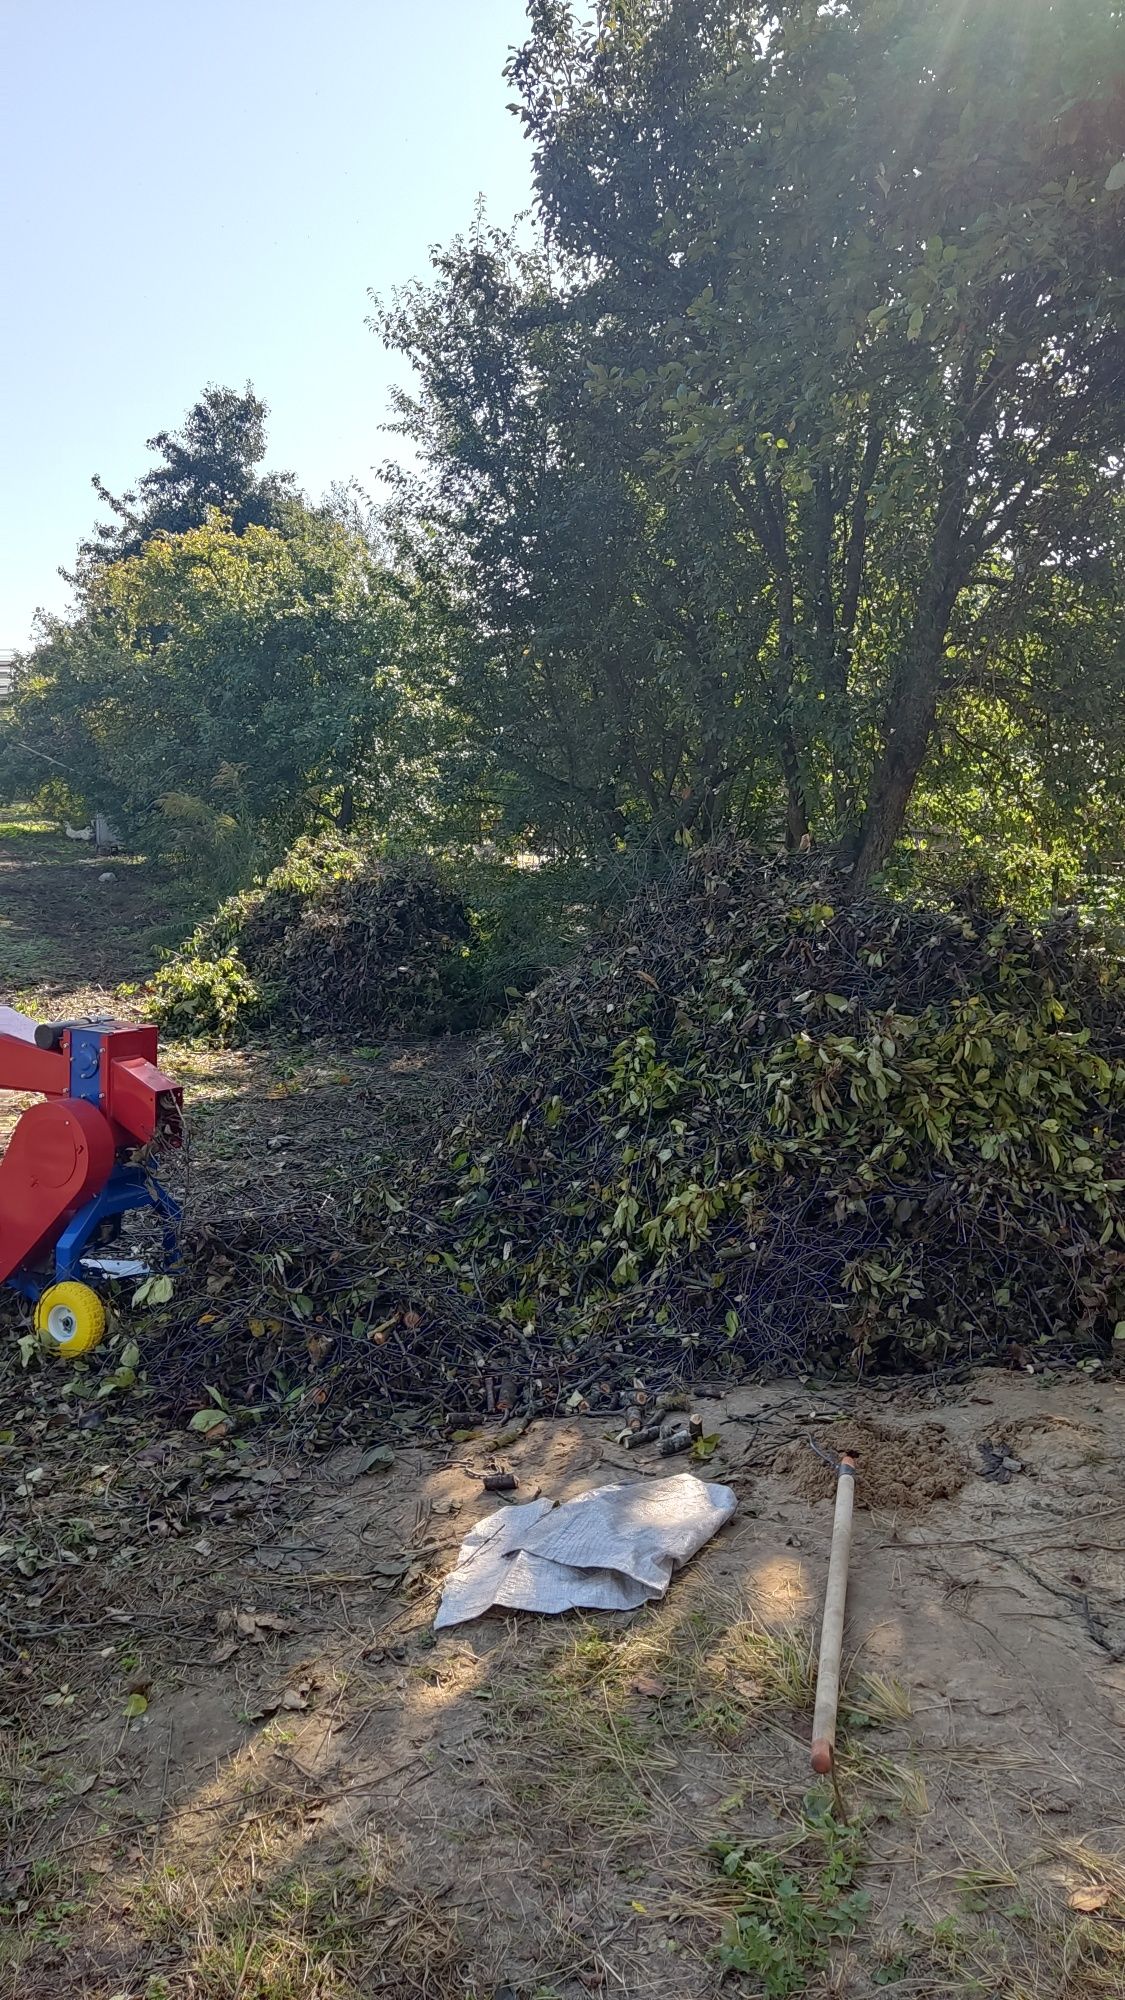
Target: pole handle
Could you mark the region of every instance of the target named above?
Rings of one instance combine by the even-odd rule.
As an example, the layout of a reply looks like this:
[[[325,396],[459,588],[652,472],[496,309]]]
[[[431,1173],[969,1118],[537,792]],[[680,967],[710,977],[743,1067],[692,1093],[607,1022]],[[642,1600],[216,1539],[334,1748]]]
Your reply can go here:
[[[839,1698],[843,1632],[853,1518],[856,1460],[846,1454],[839,1462],[835,1512],[822,1627],[815,1702],[811,1756],[813,1770],[819,1775],[829,1775],[833,1768],[836,1726]]]

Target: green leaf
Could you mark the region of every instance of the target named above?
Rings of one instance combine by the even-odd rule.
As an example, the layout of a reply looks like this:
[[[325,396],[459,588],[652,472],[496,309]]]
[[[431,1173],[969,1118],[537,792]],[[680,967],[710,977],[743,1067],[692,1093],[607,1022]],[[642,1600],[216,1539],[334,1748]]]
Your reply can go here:
[[[907,338],[911,341],[917,340],[921,333],[924,321],[924,308],[917,305],[912,311],[909,318],[907,328]]]
[[[146,1696],[138,1692],[134,1692],[127,1697],[123,1707],[123,1714],[128,1719],[135,1719],[146,1713],[149,1704]]]
[[[1106,192],[1117,192],[1125,188],[1125,158],[1121,158],[1111,169],[1104,184]]]
[[[210,1406],[196,1411],[190,1420],[189,1428],[194,1431],[207,1433],[229,1423],[229,1418],[223,1410]]]

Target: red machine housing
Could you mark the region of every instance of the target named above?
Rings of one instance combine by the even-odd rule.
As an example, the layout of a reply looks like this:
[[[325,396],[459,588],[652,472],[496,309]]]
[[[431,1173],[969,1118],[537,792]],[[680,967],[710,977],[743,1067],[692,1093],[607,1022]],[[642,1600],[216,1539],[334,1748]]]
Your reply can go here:
[[[125,1165],[129,1153],[158,1139],[175,1146],[182,1137],[182,1090],[157,1067],[158,1039],[156,1028],[90,1020],[37,1028],[34,1041],[0,1032],[0,1089],[40,1092],[48,1101],[25,1110],[0,1161],[0,1284],[34,1268],[76,1223],[74,1254],[82,1247],[83,1226],[76,1220],[88,1209],[92,1226],[101,1214],[118,1214],[129,1206],[160,1205],[135,1168]]]

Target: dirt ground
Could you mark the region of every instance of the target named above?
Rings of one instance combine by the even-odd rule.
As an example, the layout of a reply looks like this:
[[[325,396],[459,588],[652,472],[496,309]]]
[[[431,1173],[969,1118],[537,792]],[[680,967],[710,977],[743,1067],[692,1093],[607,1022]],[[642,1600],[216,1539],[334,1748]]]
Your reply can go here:
[[[417,1129],[427,1130],[441,1097],[465,1057],[464,1043],[451,1039],[430,1043],[389,1043],[376,1048],[288,1041],[230,1050],[172,1044],[164,1057],[186,1089],[193,1154],[202,1166],[191,1189],[193,1215],[228,1213],[231,1205],[272,1213],[314,1199],[326,1200],[353,1183],[358,1164],[376,1159],[381,1148],[401,1150]],[[101,1013],[127,1020],[145,1016],[145,982],[156,968],[161,949],[190,927],[192,912],[167,872],[130,857],[98,857],[30,814],[0,807],[0,999],[40,1021]],[[0,1145],[32,1098],[0,1089]]]
[[[583,2000],[719,2000],[719,1995],[1074,2000],[1125,1994],[1125,1393],[1097,1376],[986,1372],[881,1389],[784,1381],[699,1400],[707,1462],[623,1451],[598,1417],[497,1427],[457,1443],[307,1453],[280,1429],[216,1439],[160,1422],[142,1363],[136,1385],[77,1393],[75,1372],[22,1366],[8,1308],[0,1388],[0,2000]],[[337,1194],[373,1148],[418,1143],[461,1052],[450,1048],[355,1051],[312,1047],[223,1053],[175,1051],[194,1124],[192,1179],[209,1212]],[[674,1581],[663,1605],[630,1616],[496,1617],[434,1636],[436,1601],[464,1534],[499,1502],[480,1482],[495,1465],[515,1471],[517,1500],[666,1475],[685,1465],[737,1493],[735,1518]],[[833,1475],[809,1445],[860,1455],[837,1791],[814,1789],[808,1763],[816,1630],[827,1565]],[[59,977],[24,982],[29,1006],[84,1003],[74,942]],[[35,902],[17,869],[24,970]],[[137,970],[107,951],[100,999]],[[0,903],[0,951],[13,937],[11,904]]]
[[[99,856],[88,842],[72,841],[52,822],[40,819],[27,809],[0,806],[0,985],[10,1005],[37,1002],[49,1009],[62,998],[79,1012],[86,994],[98,998],[121,983],[141,980],[152,970],[161,944],[174,942],[178,930],[189,925],[190,912],[172,872],[131,856]]]
[[[1122,1993],[1125,1872],[1125,1550],[1119,1470],[1125,1445],[1125,1400],[1116,1386],[988,1373],[953,1388],[843,1393],[772,1384],[699,1407],[719,1445],[704,1474],[734,1487],[739,1511],[652,1612],[551,1621],[500,1615],[434,1638],[436,1597],[463,1535],[498,1502],[481,1491],[481,1472],[498,1459],[518,1474],[518,1495],[564,1498],[610,1480],[662,1477],[668,1461],[623,1452],[591,1421],[534,1424],[497,1453],[495,1438],[401,1453],[387,1469],[354,1450],[309,1464],[278,1448],[205,1449],[187,1432],[157,1437],[137,1456],[127,1413],[89,1434],[60,1414],[7,1439],[6,1640],[8,1983],[12,1996],[262,1996],[368,1994],[576,1997],[588,1992],[701,2000],[723,1987],[722,1951],[739,1907],[739,1879],[724,1875],[714,1844],[784,1853],[805,1897],[816,1893],[819,1847],[846,1848],[868,1902],[851,1933],[810,1954],[799,1984],[768,1986],[735,1972],[726,1991],[1036,1995]],[[860,1463],[838,1800],[826,1836],[807,1804],[812,1641],[826,1568],[832,1503],[803,1499],[791,1449],[834,1448],[852,1417],[875,1422],[905,1468],[941,1427],[966,1476],[954,1497],[891,1508],[866,1505]],[[1018,1471],[986,1479],[998,1438]]]

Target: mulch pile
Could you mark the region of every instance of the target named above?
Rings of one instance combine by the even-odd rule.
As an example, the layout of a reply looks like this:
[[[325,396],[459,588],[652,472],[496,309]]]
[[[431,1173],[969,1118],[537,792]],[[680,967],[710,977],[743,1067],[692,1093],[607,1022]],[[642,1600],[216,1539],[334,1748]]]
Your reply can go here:
[[[426,1033],[447,1024],[449,986],[457,983],[462,955],[472,932],[465,902],[427,860],[389,861],[358,845],[327,837],[300,841],[262,885],[230,897],[158,974],[154,986],[157,1017],[169,1033],[228,1041],[271,1026],[359,1039],[385,1034]]]
[[[1125,992],[1120,965],[1077,923],[1062,919],[1042,932],[971,901],[942,913],[872,894],[859,898],[811,857],[780,862],[733,843],[691,855],[564,971],[536,990],[481,1049],[421,1166],[383,1172],[344,1212],[226,1229],[195,1247],[196,1286],[169,1323],[155,1372],[173,1400],[215,1385],[235,1403],[307,1400],[310,1412],[363,1411],[365,1425],[470,1427],[485,1416],[537,1409],[619,1410],[638,1380],[650,1390],[681,1379],[720,1381],[811,1367],[859,1372],[922,1369],[990,1358],[1108,1358],[1125,1315]]]

